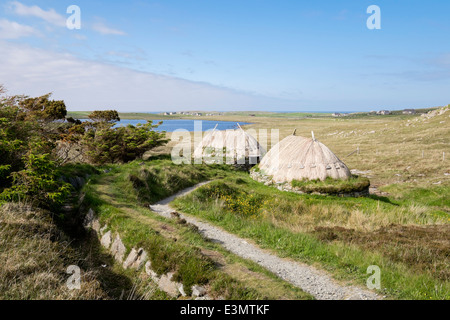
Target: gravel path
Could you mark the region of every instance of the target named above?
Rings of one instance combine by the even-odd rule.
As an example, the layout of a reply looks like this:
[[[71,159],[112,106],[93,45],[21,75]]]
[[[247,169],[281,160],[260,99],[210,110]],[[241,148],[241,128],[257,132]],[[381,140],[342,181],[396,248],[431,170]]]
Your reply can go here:
[[[197,226],[202,234],[213,241],[219,243],[229,251],[241,257],[252,260],[275,274],[284,280],[300,288],[320,300],[372,300],[381,299],[381,297],[373,292],[368,290],[353,286],[345,286],[341,285],[328,274],[326,272],[305,264],[281,258],[254,245],[235,235],[229,233],[208,223],[202,222],[195,218],[180,213],[180,218],[184,219],[188,222]],[[170,213],[174,211],[169,205],[175,198],[183,196],[208,183],[204,182],[180,192],[155,204],[150,206],[151,210],[167,218],[173,218]]]

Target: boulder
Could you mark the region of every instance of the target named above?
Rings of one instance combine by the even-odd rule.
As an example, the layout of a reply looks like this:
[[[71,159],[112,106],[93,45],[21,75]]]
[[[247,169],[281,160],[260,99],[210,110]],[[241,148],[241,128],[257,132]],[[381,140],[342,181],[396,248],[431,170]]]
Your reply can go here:
[[[132,249],[128,256],[124,262],[123,264],[123,268],[127,269],[128,268],[137,260],[138,256],[138,251],[134,248],[132,248]]]
[[[98,219],[94,219],[96,220],[93,220],[91,225],[92,229],[96,231],[98,234],[100,230],[100,223]]]
[[[111,232],[109,231],[102,236],[101,241],[101,245],[106,248],[108,249],[110,247],[112,239],[111,238]]]
[[[137,250],[133,248],[125,261],[124,260],[123,266],[125,269],[129,268],[140,269],[146,261],[147,259],[147,254],[144,249],[140,248],[141,249]]]
[[[141,248],[140,248],[137,253],[138,255],[137,259],[131,264],[131,267],[136,269],[140,269],[148,259],[148,256],[145,250]]]
[[[184,288],[183,284],[179,283],[176,283],[176,285],[180,294],[182,295],[180,296],[186,297],[187,295],[184,290]]]
[[[192,286],[192,296],[196,297],[200,297],[204,296],[207,292],[207,291],[204,287],[196,285]]]
[[[123,243],[119,236],[120,235],[117,235],[112,245],[110,250],[115,259],[119,262],[122,262],[124,258],[126,252],[126,248]]]
[[[158,283],[159,288],[163,291],[165,292],[172,297],[177,297],[181,294],[177,286],[177,282],[172,281],[172,278],[174,273],[172,272],[171,272],[165,275],[162,275]]]

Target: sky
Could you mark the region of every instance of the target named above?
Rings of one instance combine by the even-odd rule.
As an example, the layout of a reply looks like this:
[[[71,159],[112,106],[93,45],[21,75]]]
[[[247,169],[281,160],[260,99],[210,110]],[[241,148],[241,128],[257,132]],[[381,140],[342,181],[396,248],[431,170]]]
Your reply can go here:
[[[4,84],[10,94],[24,94],[36,97],[53,91],[53,99],[64,100],[69,110],[96,110],[113,108],[123,112],[143,112],[197,110],[220,111],[243,110],[278,111],[362,111],[442,106],[450,103],[450,0],[419,1],[415,0],[319,0],[315,1],[289,0],[175,0],[153,1],[140,0],[118,1],[81,0],[15,1],[1,0],[0,5],[0,84]],[[67,29],[66,20],[72,15],[66,11],[70,5],[79,6],[81,15],[81,29]],[[366,22],[372,15],[366,11],[371,4],[380,7],[381,29],[369,29]]]

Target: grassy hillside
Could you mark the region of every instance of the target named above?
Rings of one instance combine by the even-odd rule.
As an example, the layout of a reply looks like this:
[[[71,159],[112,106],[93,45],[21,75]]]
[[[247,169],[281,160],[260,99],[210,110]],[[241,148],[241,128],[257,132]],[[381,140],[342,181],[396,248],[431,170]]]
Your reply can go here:
[[[198,233],[197,228],[182,221],[165,219],[150,210],[148,205],[199,182],[235,174],[234,170],[226,166],[176,166],[168,159],[152,159],[143,162],[135,161],[125,165],[112,166],[109,173],[97,176],[83,189],[86,193],[84,206],[94,208],[102,224],[107,224],[109,230],[120,233],[126,247],[142,247],[149,253],[152,266],[159,275],[175,271],[175,279],[183,284],[188,294],[192,285],[202,284],[208,287],[214,298],[237,299],[312,299],[309,295],[281,280],[252,262],[240,258],[226,251],[219,245],[206,240]]]
[[[168,299],[151,281],[141,279],[135,272],[123,270],[99,245],[97,240],[88,235],[78,236],[74,224],[88,208],[93,208],[103,224],[107,224],[111,231],[120,233],[128,247],[142,247],[151,252],[152,264],[160,274],[173,270],[177,279],[188,287],[197,282],[209,287],[215,298],[242,299],[310,299],[309,295],[279,279],[256,264],[231,254],[218,245],[203,238],[194,227],[179,220],[166,220],[148,209],[148,205],[202,181],[216,180],[174,203],[178,209],[217,225],[281,256],[315,265],[334,274],[336,278],[363,286],[367,277],[366,270],[369,265],[379,265],[382,272],[382,293],[390,298],[423,299],[449,299],[450,229],[450,117],[450,112],[443,109],[424,116],[404,115],[333,118],[326,115],[290,116],[283,117],[270,114],[231,113],[211,119],[253,123],[245,129],[278,130],[280,140],[297,129],[297,135],[310,136],[313,130],[316,138],[331,148],[349,167],[370,178],[374,194],[364,198],[351,198],[287,193],[251,180],[248,173],[234,170],[228,166],[174,165],[167,155],[155,157],[148,153],[145,161],[137,160],[125,165],[113,165],[96,170],[88,166],[68,166],[60,170],[62,174],[75,176],[90,173],[91,181],[82,189],[85,194],[81,209],[63,219],[49,219],[53,214],[19,205],[6,204],[0,208],[0,259],[7,262],[0,266],[0,299],[107,299],[132,298]],[[84,290],[68,291],[65,285],[67,265],[80,265],[84,273]],[[176,141],[159,149],[158,153],[168,153]],[[125,113],[122,118],[132,119],[133,115]]]
[[[82,239],[71,238],[62,232],[60,228],[54,223],[49,212],[31,208],[23,204],[5,204],[0,209],[0,258],[2,262],[0,266],[0,300],[49,299],[53,300],[80,299],[86,300],[111,299],[166,299],[165,295],[149,282],[142,283],[131,272],[126,272],[119,266],[114,263],[114,259],[103,250],[95,237],[86,236]],[[71,274],[67,274],[67,267],[75,265],[81,268],[81,290],[69,290],[66,284]]]

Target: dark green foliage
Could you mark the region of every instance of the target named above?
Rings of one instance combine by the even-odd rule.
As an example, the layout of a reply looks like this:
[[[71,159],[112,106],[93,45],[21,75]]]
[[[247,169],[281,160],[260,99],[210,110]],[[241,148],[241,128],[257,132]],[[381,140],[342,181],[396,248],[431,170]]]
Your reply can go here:
[[[84,136],[82,142],[88,149],[88,155],[91,162],[95,164],[116,163],[122,163],[131,161],[141,157],[145,152],[150,150],[167,142],[164,138],[165,134],[152,130],[160,125],[153,125],[150,120],[145,124],[139,124],[135,126],[131,125],[124,127],[112,127],[112,124],[106,122],[98,123],[94,123]]]
[[[114,122],[120,120],[118,112],[114,110],[92,112],[90,118],[94,122],[84,122],[71,118],[66,121],[58,121],[65,119],[67,112],[64,101],[49,100],[51,93],[43,96],[34,98],[23,96],[0,96],[0,201],[16,201],[25,200],[42,207],[50,208],[62,204],[70,192],[70,187],[60,179],[63,174],[59,168],[60,163],[66,160],[63,154],[56,149],[57,141],[63,141],[68,147],[61,152],[69,154],[72,145],[87,151],[91,161],[95,164],[126,162],[139,158],[147,151],[166,142],[164,134],[152,130],[159,125],[154,125],[150,122],[141,125],[113,128]],[[4,87],[0,84],[0,95],[5,93]]]
[[[50,208],[61,205],[70,193],[71,189],[71,185],[58,180],[56,163],[50,159],[50,154],[42,154],[32,149],[22,158],[25,165],[25,169],[11,173],[12,181],[12,186],[3,190],[0,196],[0,201],[23,201],[30,202],[40,207]]]
[[[83,123],[78,119],[74,119],[73,117],[69,117],[66,119],[68,123],[79,125]]]
[[[35,98],[27,98],[19,102],[19,106],[21,110],[25,113],[28,119],[34,119],[50,121],[65,119],[67,112],[66,107],[64,101],[49,100],[51,93],[43,96]]]
[[[60,181],[57,170],[58,164],[52,154],[56,141],[64,130],[61,126],[62,122],[54,121],[64,119],[67,112],[63,101],[49,100],[50,94],[35,98],[19,96],[8,97],[4,96],[0,98],[0,201],[25,201],[41,207],[50,208],[61,205],[70,191],[70,185]],[[4,92],[2,86],[0,86],[0,93]]]
[[[121,120],[118,113],[116,110],[106,110],[104,111],[95,111],[91,113],[88,117],[95,123],[100,123],[102,122],[113,123]]]
[[[33,192],[40,193],[35,200],[42,201],[42,193],[48,192],[47,196],[59,203],[57,189],[49,179],[52,173],[45,177],[46,172],[41,170],[35,174],[31,172],[38,168],[41,163],[47,169],[56,165],[50,155],[52,151],[57,133],[50,123],[52,119],[63,117],[66,111],[63,101],[48,101],[49,94],[39,98],[13,97],[3,97],[0,101],[0,193],[6,188],[12,187],[1,195],[3,199],[16,199],[24,196],[33,198]],[[36,182],[42,178],[42,182]],[[27,185],[20,185],[26,182]],[[51,188],[46,191],[46,187]]]

